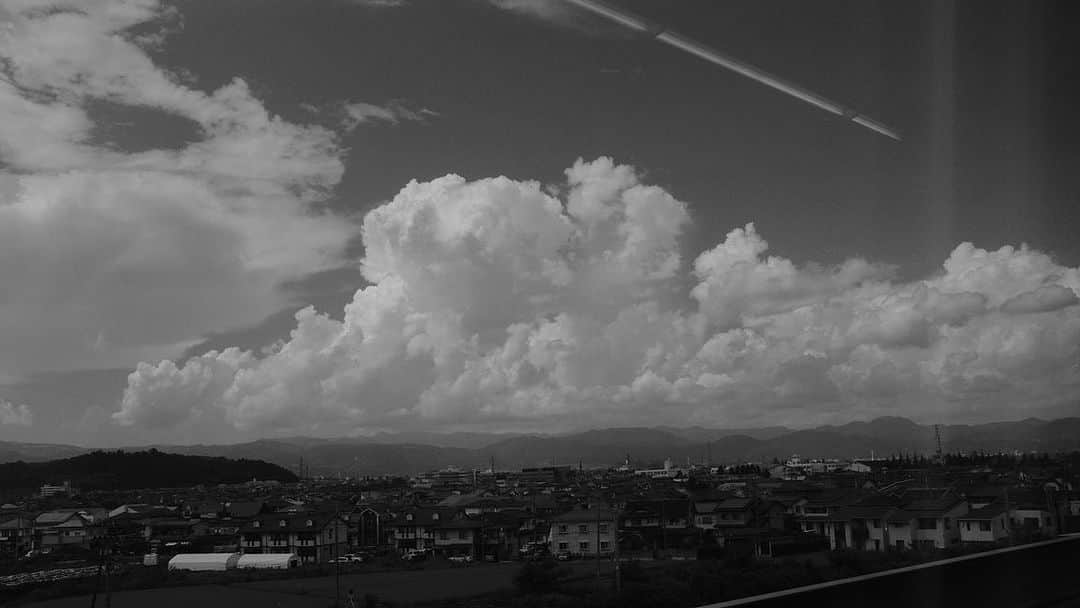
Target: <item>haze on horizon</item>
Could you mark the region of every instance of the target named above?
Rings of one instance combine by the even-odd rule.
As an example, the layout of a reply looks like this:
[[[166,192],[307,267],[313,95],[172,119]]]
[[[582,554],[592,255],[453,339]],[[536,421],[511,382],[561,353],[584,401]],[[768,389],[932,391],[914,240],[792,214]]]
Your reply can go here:
[[[630,35],[560,0],[272,0],[251,4],[145,0],[0,0],[0,311],[0,439],[114,445],[235,441],[265,436],[345,436],[387,430],[551,432],[629,426],[806,427],[895,415],[926,423],[966,423],[1080,415],[1080,179],[1070,168],[1077,141],[1055,119],[1072,111],[1065,83],[1078,81],[1061,64],[1056,3],[1031,8],[1003,2],[909,3],[682,2],[665,5],[619,0],[628,7],[853,106],[904,131],[903,143],[883,138],[679,52]]]

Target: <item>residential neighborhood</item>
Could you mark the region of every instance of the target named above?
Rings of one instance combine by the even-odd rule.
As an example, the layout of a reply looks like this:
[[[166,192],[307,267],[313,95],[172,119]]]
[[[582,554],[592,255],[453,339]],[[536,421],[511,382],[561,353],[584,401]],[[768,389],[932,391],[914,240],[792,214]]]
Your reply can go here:
[[[295,484],[256,481],[228,486],[80,493],[73,487],[61,494],[50,491],[0,506],[0,554],[9,559],[52,554],[79,555],[108,545],[115,554],[165,559],[183,553],[292,554],[300,564],[324,564],[361,550],[408,557],[419,555],[467,561],[503,561],[543,557],[609,559],[722,558],[749,555],[764,559],[803,552],[851,549],[863,551],[926,551],[1027,540],[1080,530],[1080,482],[1063,462],[1045,457],[1012,456],[987,463],[948,464],[898,458],[817,464],[796,457],[781,465],[690,466],[585,468],[565,466],[517,471],[432,471],[414,476],[354,479],[306,478]]]

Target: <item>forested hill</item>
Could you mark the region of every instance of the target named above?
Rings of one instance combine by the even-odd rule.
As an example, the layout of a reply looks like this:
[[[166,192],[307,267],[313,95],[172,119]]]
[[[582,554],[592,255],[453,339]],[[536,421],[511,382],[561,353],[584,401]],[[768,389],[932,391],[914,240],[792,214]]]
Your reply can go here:
[[[152,449],[147,451],[97,451],[66,459],[29,463],[23,461],[0,464],[0,487],[15,488],[32,488],[46,483],[57,484],[68,480],[80,490],[109,489],[130,489],[164,487],[180,487],[237,483],[256,480],[296,481],[295,475],[286,469],[274,464],[259,460],[183,455],[167,453]]]

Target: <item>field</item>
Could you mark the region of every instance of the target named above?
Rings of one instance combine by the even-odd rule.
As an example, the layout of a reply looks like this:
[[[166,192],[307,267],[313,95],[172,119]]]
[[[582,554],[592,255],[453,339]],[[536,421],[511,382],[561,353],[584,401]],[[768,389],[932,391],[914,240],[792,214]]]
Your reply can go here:
[[[326,608],[334,603],[336,588],[335,576],[262,581],[224,585],[201,585],[116,592],[112,594],[112,608],[142,608],[150,605],[156,608],[233,608],[237,606],[258,605],[274,608]],[[513,587],[513,578],[523,564],[515,562],[492,564],[481,563],[460,567],[428,567],[424,569],[341,574],[341,598],[352,588],[359,599],[370,593],[382,599],[405,603],[424,602],[446,598],[460,598],[495,592]],[[90,597],[83,595],[21,605],[39,608],[71,608],[88,606]],[[585,560],[562,564],[571,569],[576,577],[591,577],[595,572],[595,561]],[[604,562],[601,569],[605,577],[609,577],[614,566],[609,562]],[[103,599],[99,597],[98,605],[104,605]]]
[[[233,608],[237,606],[258,605],[270,608],[326,608],[334,603],[336,585],[335,576],[311,578],[265,581],[224,585],[204,585],[117,592],[112,594],[112,607],[117,608],[143,608],[150,605],[156,608]],[[396,602],[416,602],[455,597],[465,597],[492,592],[511,587],[513,577],[520,567],[517,563],[477,564],[465,567],[345,574],[341,575],[341,591],[342,599],[351,587],[359,598],[370,593]],[[67,608],[84,607],[90,603],[87,595],[39,602],[25,605],[43,608]],[[99,596],[99,605],[105,605]]]

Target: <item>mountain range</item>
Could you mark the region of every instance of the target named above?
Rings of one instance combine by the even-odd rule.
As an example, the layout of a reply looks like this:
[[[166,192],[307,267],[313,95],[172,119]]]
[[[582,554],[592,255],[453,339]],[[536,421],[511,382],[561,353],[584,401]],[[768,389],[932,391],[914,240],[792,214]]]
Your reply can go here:
[[[501,470],[556,464],[594,466],[616,465],[628,458],[634,465],[657,466],[668,458],[677,463],[709,461],[713,463],[764,462],[797,454],[804,457],[855,458],[883,457],[901,453],[932,453],[936,448],[935,428],[898,417],[885,417],[867,421],[796,430],[779,427],[725,430],[698,427],[610,428],[563,435],[463,433],[385,433],[370,437],[344,438],[279,438],[224,445],[158,445],[124,449],[154,448],[167,453],[262,460],[296,471],[302,460],[310,474],[335,475],[409,474],[451,466],[467,468],[488,467],[492,461]],[[1080,417],[1046,421],[1032,418],[1025,420],[972,425],[941,425],[940,434],[944,451],[1025,451],[1054,452],[1080,450]],[[92,450],[73,446],[0,442],[0,463],[21,460],[30,462],[75,456]]]

